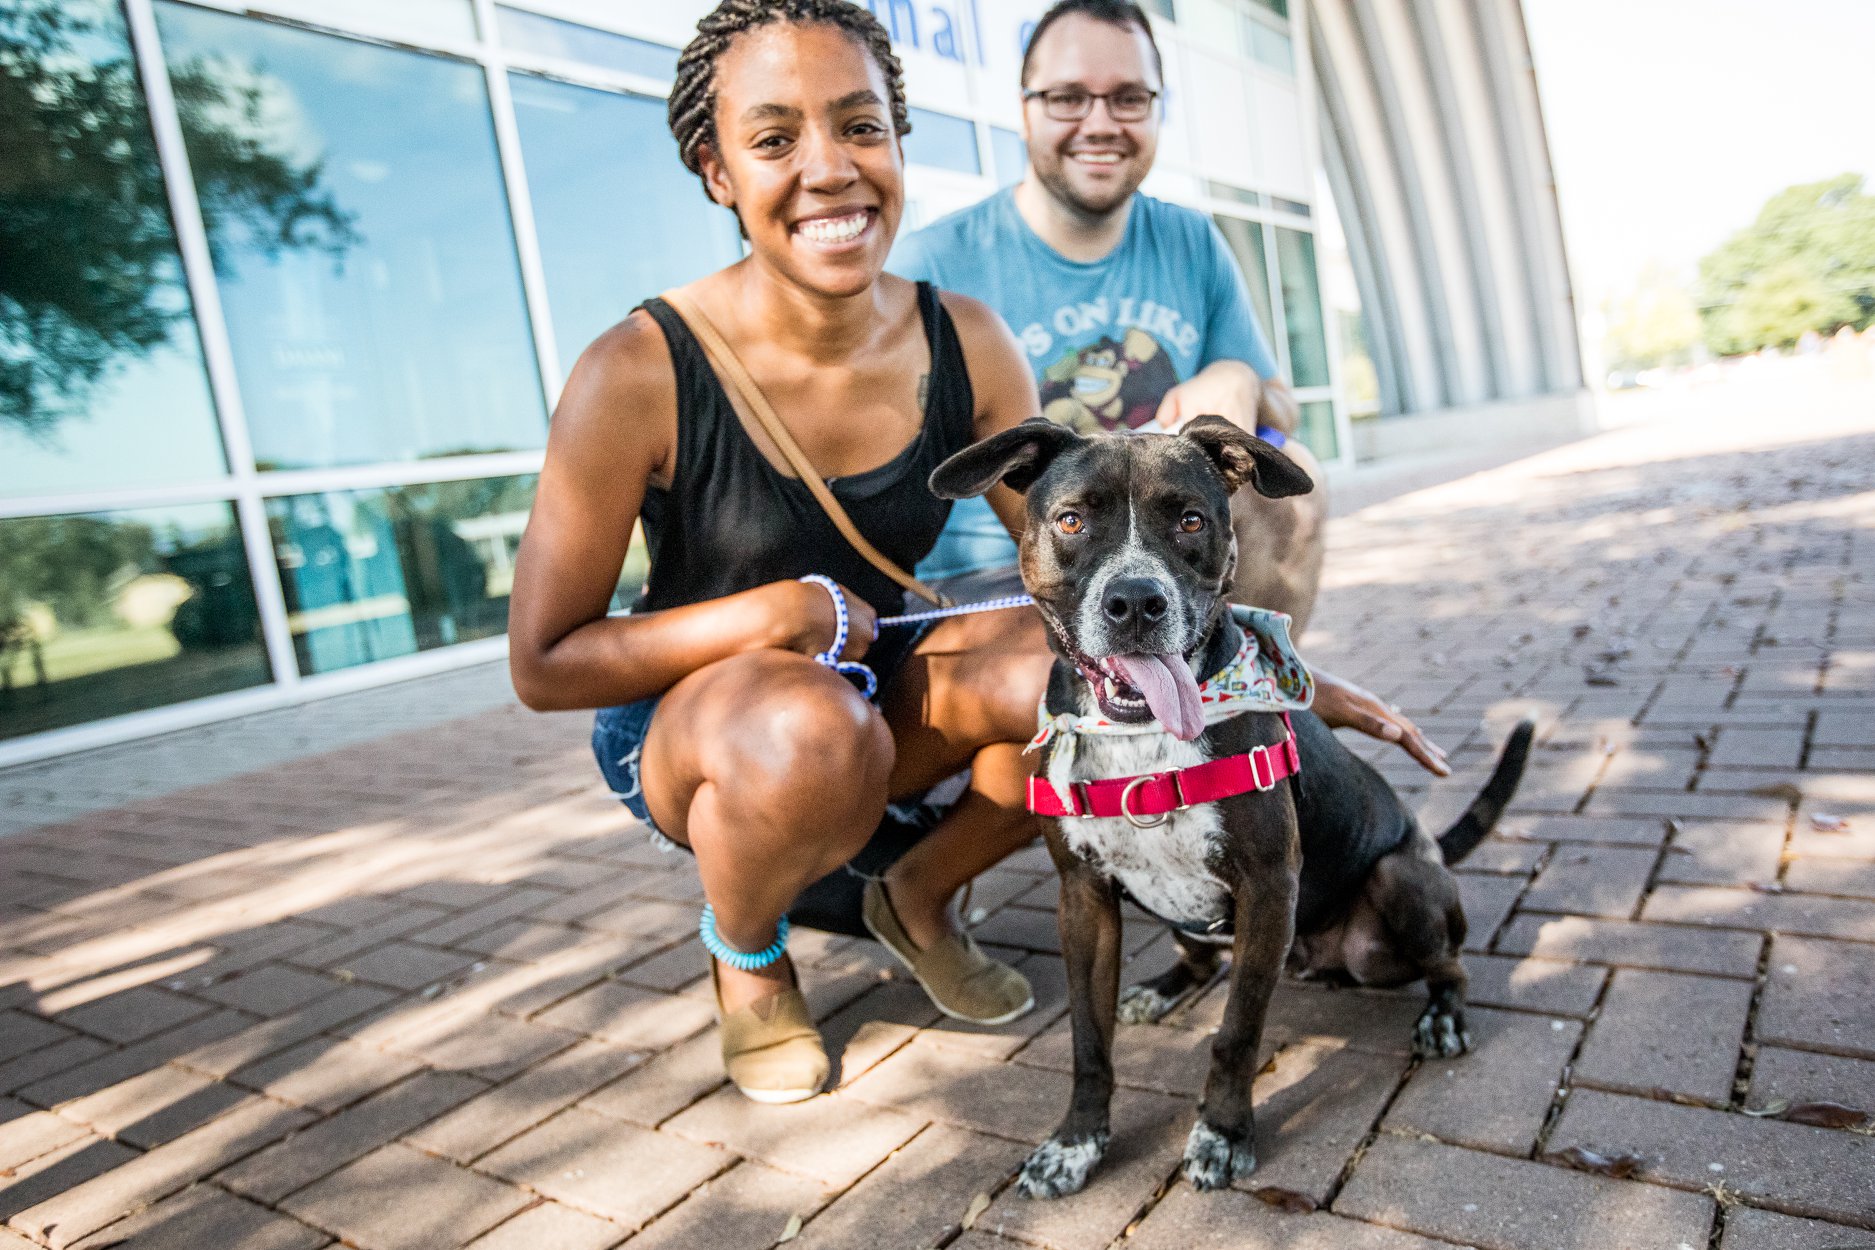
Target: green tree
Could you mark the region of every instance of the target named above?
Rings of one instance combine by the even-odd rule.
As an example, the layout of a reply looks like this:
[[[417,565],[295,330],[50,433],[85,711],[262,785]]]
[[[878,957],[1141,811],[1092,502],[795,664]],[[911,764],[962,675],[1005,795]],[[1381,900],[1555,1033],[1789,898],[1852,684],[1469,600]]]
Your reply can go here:
[[[116,594],[131,577],[161,568],[156,552],[156,534],[146,525],[92,515],[17,518],[0,523],[0,623],[16,618],[30,602],[43,603],[63,625],[80,627],[110,623]]]
[[[90,389],[120,363],[160,346],[192,314],[179,268],[164,184],[134,59],[114,7],[58,0],[0,0],[0,419],[42,440],[51,438],[61,421],[83,413]],[[339,256],[356,238],[351,219],[322,188],[320,163],[294,160],[264,124],[266,95],[262,85],[229,83],[206,66],[193,63],[170,73],[179,115],[190,140],[198,198],[217,269],[234,244],[268,253],[313,246]]]
[[[1607,324],[1605,347],[1608,365],[1618,369],[1636,369],[1689,362],[1701,338],[1701,321],[1693,301],[1679,281],[1665,269],[1653,264],[1643,270],[1634,289],[1605,305]]]
[[[1860,330],[1875,320],[1875,195],[1865,194],[1861,175],[1845,174],[1829,180],[1790,187],[1770,198],[1751,226],[1735,234],[1701,262],[1701,311],[1706,341],[1714,352],[1729,356],[1793,343],[1809,330],[1827,335],[1845,324]]]

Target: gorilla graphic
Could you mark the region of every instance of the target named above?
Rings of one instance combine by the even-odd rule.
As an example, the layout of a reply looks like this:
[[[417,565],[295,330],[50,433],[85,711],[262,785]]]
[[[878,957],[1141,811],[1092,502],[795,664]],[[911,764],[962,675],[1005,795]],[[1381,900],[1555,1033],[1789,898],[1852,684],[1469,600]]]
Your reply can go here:
[[[1081,433],[1136,428],[1153,418],[1165,393],[1178,383],[1177,370],[1155,337],[1131,327],[1120,341],[1107,336],[1065,355],[1045,372],[1040,390],[1044,416]]]

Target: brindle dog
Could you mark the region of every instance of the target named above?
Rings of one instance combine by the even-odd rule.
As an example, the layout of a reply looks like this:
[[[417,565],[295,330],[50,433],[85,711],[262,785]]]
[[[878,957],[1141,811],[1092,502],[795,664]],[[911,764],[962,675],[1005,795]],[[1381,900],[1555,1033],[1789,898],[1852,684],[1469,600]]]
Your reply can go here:
[[[1018,1187],[1029,1197],[1051,1197],[1078,1191],[1108,1147],[1123,894],[1176,927],[1184,957],[1171,973],[1128,991],[1127,1019],[1155,1019],[1214,973],[1218,941],[1232,946],[1229,994],[1198,1119],[1188,1138],[1183,1171],[1197,1189],[1221,1188],[1255,1168],[1251,1086],[1268,1003],[1287,956],[1294,970],[1387,986],[1425,978],[1430,998],[1413,1036],[1420,1054],[1452,1056],[1468,1048],[1460,957],[1466,921],[1448,868],[1486,836],[1512,795],[1525,763],[1533,726],[1519,725],[1484,791],[1455,826],[1435,842],[1374,770],[1343,747],[1317,716],[1295,712],[1301,772],[1289,783],[1179,810],[1151,829],[1120,818],[1070,817],[1045,822],[1048,844],[1062,880],[1059,917],[1073,1028],[1074,1084],[1069,1112],[1053,1136],[1028,1157]],[[1286,734],[1280,715],[1252,712],[1204,727],[1194,686],[1236,656],[1243,634],[1226,601],[1237,556],[1229,497],[1244,484],[1273,499],[1305,493],[1311,480],[1277,449],[1219,417],[1199,417],[1179,435],[1081,435],[1038,418],[960,452],[932,473],[931,489],[947,499],[978,495],[999,482],[1027,495],[1027,524],[1020,541],[1021,575],[1048,626],[1057,659],[1045,699],[1048,713],[1098,714],[1115,723],[1161,722],[1163,734],[1087,735],[1074,754],[1074,780],[1159,772],[1280,743]],[[1052,744],[1039,769],[1048,775]]]

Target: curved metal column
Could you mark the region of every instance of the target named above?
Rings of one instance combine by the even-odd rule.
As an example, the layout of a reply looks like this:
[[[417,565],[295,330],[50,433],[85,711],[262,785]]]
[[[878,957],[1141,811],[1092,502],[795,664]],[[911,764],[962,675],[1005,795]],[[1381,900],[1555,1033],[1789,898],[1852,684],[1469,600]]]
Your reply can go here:
[[[1322,125],[1322,154],[1344,223],[1370,330],[1386,412],[1412,412],[1574,392],[1582,383],[1573,304],[1540,109],[1518,0],[1308,0],[1308,16]]]

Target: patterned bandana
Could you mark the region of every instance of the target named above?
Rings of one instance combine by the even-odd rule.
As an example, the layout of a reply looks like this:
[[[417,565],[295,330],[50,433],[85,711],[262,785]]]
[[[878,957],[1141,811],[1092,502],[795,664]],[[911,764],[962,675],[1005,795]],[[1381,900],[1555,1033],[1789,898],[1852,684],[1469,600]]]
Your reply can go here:
[[[1199,684],[1199,690],[1205,724],[1210,725],[1250,712],[1275,712],[1307,709],[1312,703],[1315,688],[1312,676],[1297,654],[1289,635],[1289,616],[1257,607],[1238,611],[1245,638],[1235,656],[1221,671]],[[1068,784],[1078,779],[1072,771],[1081,734],[1162,734],[1166,731],[1156,719],[1137,724],[1117,724],[1101,716],[1066,713],[1049,715],[1045,698],[1038,710],[1038,732],[1023,753],[1033,752],[1059,737],[1060,741],[1050,758],[1049,781],[1071,808]]]

